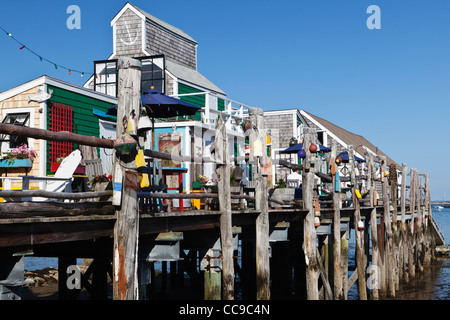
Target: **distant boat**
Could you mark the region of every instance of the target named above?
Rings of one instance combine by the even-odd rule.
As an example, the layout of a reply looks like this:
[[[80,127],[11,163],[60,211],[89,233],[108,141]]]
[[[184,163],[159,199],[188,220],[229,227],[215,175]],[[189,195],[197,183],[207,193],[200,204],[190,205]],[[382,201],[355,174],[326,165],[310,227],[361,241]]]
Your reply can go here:
[[[435,209],[436,211],[440,211],[445,207],[437,205],[436,207],[435,205]]]

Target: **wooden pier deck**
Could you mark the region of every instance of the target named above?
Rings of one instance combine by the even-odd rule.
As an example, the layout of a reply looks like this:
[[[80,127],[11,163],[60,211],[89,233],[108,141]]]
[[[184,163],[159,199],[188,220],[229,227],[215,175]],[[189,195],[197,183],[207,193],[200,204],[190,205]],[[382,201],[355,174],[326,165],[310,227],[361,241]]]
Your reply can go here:
[[[303,128],[303,148],[305,155],[301,165],[283,164],[302,172],[301,200],[292,197],[284,202],[269,196],[267,178],[260,150],[265,150],[264,119],[261,109],[251,109],[249,115],[253,132],[250,136],[250,156],[242,155],[242,159],[253,166],[254,195],[231,194],[228,140],[224,119],[217,119],[215,132],[214,159],[177,156],[178,161],[200,164],[211,162],[215,164],[218,177],[218,194],[169,194],[154,191],[162,186],[161,173],[152,178],[154,190],[143,190],[139,180],[143,174],[136,169],[136,151],[128,156],[115,152],[114,190],[97,193],[47,193],[41,190],[0,191],[0,197],[15,198],[43,197],[68,200],[72,202],[49,201],[43,202],[21,201],[0,203],[0,299],[21,297],[16,291],[23,283],[23,257],[28,254],[59,258],[59,296],[64,299],[76,298],[78,288],[71,281],[73,274],[67,273],[79,258],[93,258],[90,268],[81,276],[81,284],[97,299],[107,299],[107,275],[112,279],[114,300],[149,299],[155,279],[154,262],[162,262],[162,280],[164,289],[176,290],[177,284],[188,274],[192,287],[189,295],[209,300],[232,300],[236,298],[235,284],[237,276],[242,284],[244,299],[270,300],[268,299],[346,300],[350,288],[356,283],[360,300],[394,297],[401,281],[408,283],[434,260],[436,244],[444,241],[432,217],[429,176],[402,165],[400,183],[396,167],[387,167],[386,157],[366,153],[366,166],[358,173],[354,159],[351,155],[343,170],[342,162],[338,161],[336,142],[331,146],[331,155],[325,159],[326,173],[318,172],[316,165],[318,160],[310,146],[317,142],[317,132],[311,128]],[[139,82],[130,79],[140,79],[138,62],[120,58],[119,63],[119,91],[118,120],[125,115],[139,115]],[[68,141],[83,145],[113,149],[114,141],[4,124],[0,124],[0,133],[59,141]],[[217,199],[218,209],[168,211],[168,206],[161,205],[162,201],[177,199],[195,199],[200,197]],[[352,274],[349,269],[349,234],[355,237],[355,269]],[[172,158],[171,154],[146,149],[145,154],[155,160]],[[232,210],[232,199],[252,201],[252,208],[240,205],[242,210]],[[331,192],[325,199],[319,196],[318,183],[327,185]],[[85,201],[100,196],[112,196],[112,202]],[[160,200],[157,210],[146,210],[155,198]],[[122,121],[117,122],[118,135],[125,131]],[[353,156],[353,146],[349,146],[347,152]]]

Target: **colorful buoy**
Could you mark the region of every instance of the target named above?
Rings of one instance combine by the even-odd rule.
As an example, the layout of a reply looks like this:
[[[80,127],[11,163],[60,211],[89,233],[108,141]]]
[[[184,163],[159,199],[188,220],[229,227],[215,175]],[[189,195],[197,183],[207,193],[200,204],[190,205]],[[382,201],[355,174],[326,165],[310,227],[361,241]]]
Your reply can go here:
[[[321,226],[320,225],[320,221],[319,217],[315,217],[314,222],[315,227]]]
[[[312,152],[316,152],[318,149],[316,144],[311,144],[309,148],[310,151]]]
[[[358,224],[357,228],[358,226],[358,231],[363,231],[364,229],[364,223],[360,220],[359,219]]]

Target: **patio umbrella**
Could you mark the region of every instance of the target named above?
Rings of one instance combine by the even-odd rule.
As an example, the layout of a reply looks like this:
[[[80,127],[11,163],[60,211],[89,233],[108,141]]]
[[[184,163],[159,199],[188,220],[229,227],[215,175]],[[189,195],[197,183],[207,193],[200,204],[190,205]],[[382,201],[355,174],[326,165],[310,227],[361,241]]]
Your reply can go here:
[[[178,99],[168,96],[158,91],[154,90],[150,90],[143,93],[141,97],[142,103],[145,107],[149,116],[155,118],[166,118],[185,115],[195,115],[201,108],[188,103]]]
[[[146,109],[148,115],[153,118],[167,118],[176,116],[189,115],[195,115],[201,108],[188,103],[178,99],[168,96],[158,91],[154,90],[150,90],[145,92],[141,96],[141,100],[142,104]],[[117,105],[112,105],[114,106],[109,107],[107,113],[109,115],[117,116]]]
[[[195,115],[201,108],[188,103],[178,99],[168,96],[156,90],[150,90],[145,92],[141,96],[141,104],[145,107],[147,115],[152,119],[152,149],[154,149],[154,118],[168,118],[177,116],[190,115]],[[107,114],[113,115],[117,115],[117,106],[115,105],[108,108]]]
[[[342,162],[347,162],[349,161],[348,152],[346,151],[342,152],[336,157],[338,157],[342,159]],[[358,157],[356,156],[354,156],[354,159],[355,161],[366,162],[366,160]]]
[[[289,154],[298,153],[298,151],[302,150],[303,146],[302,142],[298,144],[294,145],[280,152],[280,153],[284,153]],[[319,144],[319,152],[329,152],[332,150],[329,148]]]

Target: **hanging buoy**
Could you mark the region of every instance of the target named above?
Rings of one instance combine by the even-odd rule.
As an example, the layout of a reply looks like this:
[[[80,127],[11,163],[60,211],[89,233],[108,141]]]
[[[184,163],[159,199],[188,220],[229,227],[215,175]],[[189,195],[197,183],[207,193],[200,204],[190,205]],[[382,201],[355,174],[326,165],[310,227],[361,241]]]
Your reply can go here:
[[[303,149],[299,151],[298,152],[298,156],[301,158],[305,158],[306,157],[306,153]]]
[[[330,161],[330,166],[331,174],[334,175],[336,171],[336,166],[334,162],[334,158],[331,158]]]
[[[256,157],[262,157],[263,155],[263,149],[262,142],[259,140],[255,140],[253,144],[253,156]]]
[[[337,163],[335,164],[340,164],[342,162],[342,158],[341,157],[337,157],[335,161]]]
[[[309,148],[311,152],[316,152],[318,149],[317,145],[315,144],[311,144]]]
[[[358,199],[361,199],[361,195],[359,191],[360,190],[355,189],[355,194]]]
[[[314,222],[315,227],[321,226],[320,225],[320,221],[319,217],[315,217]]]
[[[136,148],[137,144],[136,140],[130,135],[129,134],[124,132],[114,141],[114,149],[119,153],[122,155],[126,155],[130,154],[131,151]]]
[[[358,231],[363,231],[364,229],[364,224],[360,219],[358,222],[358,227],[357,225]]]
[[[319,202],[318,198],[316,198],[315,205],[315,216],[318,217],[320,216],[320,209]]]

